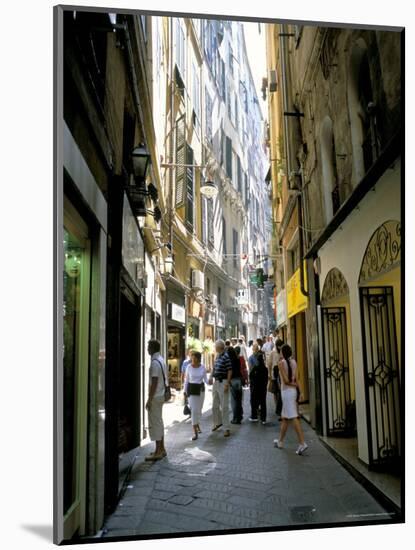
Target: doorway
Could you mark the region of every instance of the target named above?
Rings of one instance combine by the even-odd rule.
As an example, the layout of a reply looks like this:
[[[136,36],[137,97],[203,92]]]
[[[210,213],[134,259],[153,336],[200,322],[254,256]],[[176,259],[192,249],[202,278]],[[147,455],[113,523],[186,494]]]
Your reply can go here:
[[[327,416],[327,432],[328,436],[339,435],[355,435],[355,422],[352,417],[351,412],[352,405],[347,330],[346,307],[322,307],[323,349],[325,392]]]
[[[140,396],[141,392],[140,375],[140,350],[141,346],[140,339],[140,309],[136,302],[136,296],[125,286],[120,294],[120,354],[118,424],[118,450],[119,454],[127,452],[140,445],[140,427],[141,417]]]
[[[85,533],[86,503],[87,446],[88,394],[89,348],[90,280],[91,246],[87,225],[72,204],[65,197],[64,204],[64,243],[63,304],[63,371],[63,474],[64,484],[63,489],[64,539],[70,539],[77,533],[81,535]]]
[[[381,287],[360,287],[362,326],[364,370],[368,425],[369,447],[369,465],[374,466],[393,466],[398,464],[401,451],[400,431],[401,415],[399,368],[393,288],[389,286]]]

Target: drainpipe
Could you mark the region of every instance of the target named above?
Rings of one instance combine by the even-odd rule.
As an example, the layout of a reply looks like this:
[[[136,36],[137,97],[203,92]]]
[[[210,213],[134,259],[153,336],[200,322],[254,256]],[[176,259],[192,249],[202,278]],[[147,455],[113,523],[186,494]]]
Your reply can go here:
[[[305,284],[303,264],[304,264],[304,250],[303,235],[303,231],[302,226],[303,228],[302,201],[302,195],[300,192],[297,196],[298,223],[299,231],[299,242],[301,262],[300,271],[300,285],[301,291],[304,296],[308,297],[310,296],[309,292],[305,290]]]
[[[288,73],[287,52],[286,44],[285,42],[287,33],[285,25],[280,25],[280,57],[282,77],[283,107],[283,112],[290,111],[289,100],[288,83],[289,77]],[[286,161],[286,171],[288,186],[291,190],[291,183],[290,185],[289,175],[292,169],[291,157],[290,136],[291,138],[288,117],[283,114],[285,139],[284,140],[284,145]]]

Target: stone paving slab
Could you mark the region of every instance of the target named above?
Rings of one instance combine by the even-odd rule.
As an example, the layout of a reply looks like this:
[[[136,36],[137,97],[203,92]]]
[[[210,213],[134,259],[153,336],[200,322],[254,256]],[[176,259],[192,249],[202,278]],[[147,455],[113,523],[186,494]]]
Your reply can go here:
[[[336,460],[322,444],[310,426],[302,422],[309,449],[303,457],[295,454],[297,446],[294,431],[288,431],[284,449],[275,449],[272,440],[278,436],[279,424],[275,415],[269,414],[267,426],[248,422],[249,392],[244,391],[245,418],[241,425],[231,425],[231,438],[223,438],[223,428],[211,433],[212,418],[210,409],[203,414],[201,423],[202,433],[196,441],[191,441],[192,431],[189,422],[177,422],[167,430],[165,441],[168,457],[155,463],[143,462],[150,449],[149,445],[139,450],[122,498],[115,512],[106,520],[103,537],[109,538],[123,534],[141,535],[234,529],[273,527],[282,528],[286,526],[323,523],[356,522],[363,513],[361,521],[394,519]],[[273,410],[270,398],[269,411]]]

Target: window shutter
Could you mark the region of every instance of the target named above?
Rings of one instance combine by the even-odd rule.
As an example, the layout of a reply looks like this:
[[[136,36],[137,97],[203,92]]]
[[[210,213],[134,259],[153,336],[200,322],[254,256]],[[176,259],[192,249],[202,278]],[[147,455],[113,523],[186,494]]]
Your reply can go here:
[[[232,179],[232,140],[228,137],[226,135],[226,172],[229,178]]]
[[[237,158],[238,171],[238,175],[237,177],[238,181],[237,184],[238,192],[241,193],[242,193],[242,176],[241,161],[239,155]]]
[[[202,216],[202,241],[206,246],[208,237],[207,218],[207,201],[206,197],[201,196]]]
[[[233,230],[233,263],[234,267],[237,267],[238,263],[238,257],[237,259],[238,249],[238,233],[234,228]]]
[[[182,207],[184,204],[184,195],[185,173],[185,169],[183,165],[186,164],[186,152],[185,129],[185,117],[184,115],[178,119],[176,123],[176,164],[178,164],[175,171],[176,175],[176,189],[175,202],[176,208]]]
[[[226,222],[224,217],[222,217],[222,231],[223,249],[223,255],[226,255],[227,253],[226,240]]]
[[[213,249],[214,245],[214,224],[213,199],[208,197],[207,202],[207,209],[208,231],[208,240],[209,246],[210,244]]]
[[[193,230],[194,224],[194,167],[187,166],[185,170],[186,178],[186,221],[189,227]],[[193,150],[186,142],[186,164],[192,165],[194,161]]]

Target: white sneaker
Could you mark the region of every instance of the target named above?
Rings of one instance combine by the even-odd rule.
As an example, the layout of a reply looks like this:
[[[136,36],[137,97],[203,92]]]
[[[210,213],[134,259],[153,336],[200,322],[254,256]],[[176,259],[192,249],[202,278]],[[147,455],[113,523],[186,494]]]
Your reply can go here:
[[[266,421],[262,421],[262,425],[266,425]]]
[[[274,442],[274,447],[281,448],[283,448],[283,444],[277,439],[275,439]]]
[[[258,422],[258,421],[257,417],[256,419],[252,418],[249,418],[249,421],[252,422]]]
[[[302,445],[300,444],[296,452],[296,454],[301,455],[308,449],[308,445],[305,443]]]

